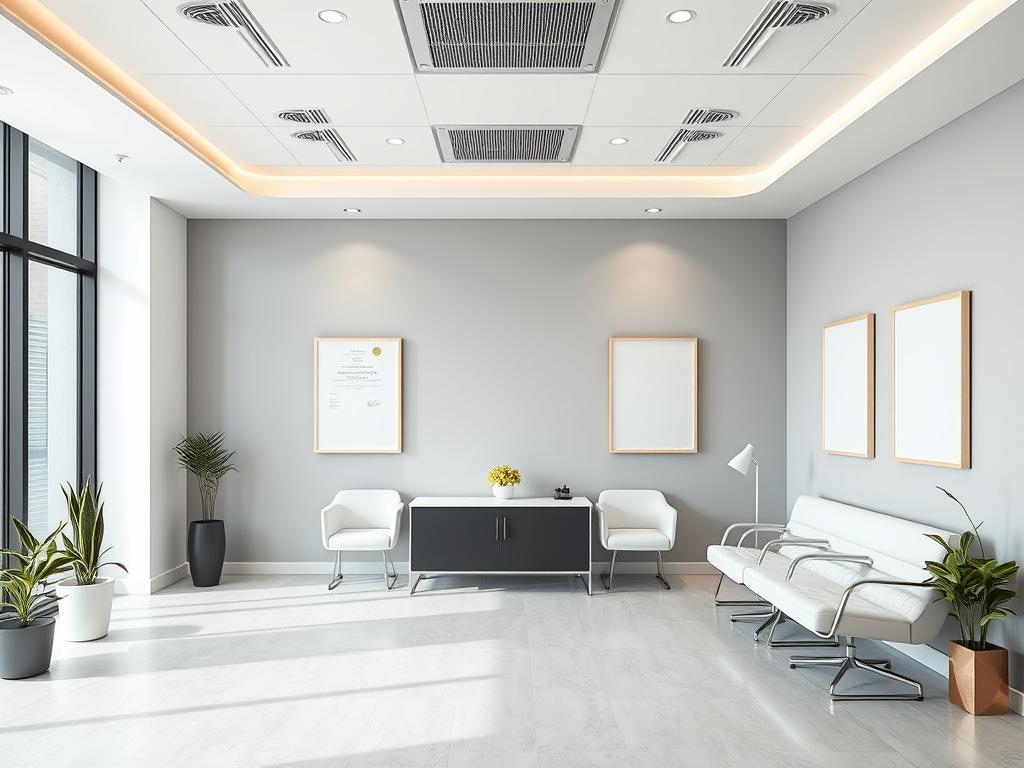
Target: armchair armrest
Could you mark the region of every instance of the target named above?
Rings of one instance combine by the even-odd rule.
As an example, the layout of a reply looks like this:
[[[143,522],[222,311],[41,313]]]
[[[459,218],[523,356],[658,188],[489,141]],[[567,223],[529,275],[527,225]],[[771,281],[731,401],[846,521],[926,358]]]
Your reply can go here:
[[[730,534],[735,530],[743,528],[748,529],[747,533],[762,530],[768,530],[772,531],[783,532],[787,530],[786,525],[782,524],[741,523],[731,524],[727,527],[720,543],[722,546],[726,545]],[[741,543],[746,534],[745,532],[740,539]],[[741,546],[738,542],[737,546]]]
[[[332,503],[321,510],[321,520],[322,542],[324,547],[327,548],[329,538],[341,528],[341,520],[344,509],[342,504]]]
[[[827,552],[825,553],[811,553],[799,555],[793,559],[789,567],[786,577],[786,581],[790,581],[800,563],[806,560],[817,559],[839,562],[857,563],[871,566],[873,563],[873,558],[865,555],[859,555]]]
[[[828,633],[813,632],[819,636],[825,638],[830,638],[834,636],[845,612],[847,604],[855,591],[864,585],[883,585],[924,588],[935,589],[934,583],[930,581],[920,582],[880,579],[875,578],[858,580],[850,584],[845,590],[838,604],[835,617]]]
[[[400,502],[393,510],[392,521],[390,528],[390,540],[393,547],[397,545],[401,524],[402,513],[404,509],[404,503]]]
[[[766,543],[762,548],[756,564],[761,565],[769,551],[777,550],[784,546],[794,545],[825,550],[829,550],[830,542],[824,539],[810,539],[799,537],[787,537],[772,540]]]

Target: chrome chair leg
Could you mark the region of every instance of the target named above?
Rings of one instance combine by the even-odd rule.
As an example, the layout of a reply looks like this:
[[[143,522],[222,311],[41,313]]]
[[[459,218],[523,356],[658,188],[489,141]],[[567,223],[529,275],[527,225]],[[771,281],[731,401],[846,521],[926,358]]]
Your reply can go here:
[[[601,573],[600,576],[604,589],[610,591],[612,584],[617,553],[617,550],[613,550],[610,567],[610,571],[607,573]]]
[[[790,661],[790,668],[811,664],[840,663],[840,668],[829,687],[830,698],[834,701],[923,701],[923,688],[918,681],[891,671],[891,665],[888,660],[870,659],[862,659],[857,656],[854,638],[847,638],[846,657],[839,659],[814,659],[802,657],[793,657]],[[837,685],[849,671],[854,669],[869,672],[911,687],[915,692],[897,693],[841,694],[836,692]]]
[[[774,637],[777,627],[784,622],[784,615],[780,612],[778,617],[772,625],[767,641],[768,648],[811,647],[838,647],[840,642],[838,637],[834,637],[825,639],[819,638],[810,638],[787,640],[775,640]],[[755,642],[758,640],[755,634]]]
[[[664,576],[662,555],[661,551],[657,551],[657,578],[665,590],[670,590],[671,588]]]
[[[772,620],[776,613],[769,605],[767,610],[734,614],[730,616],[730,621],[734,623],[750,621],[758,621],[766,619]]]
[[[714,596],[714,602],[716,606],[768,606],[767,602],[759,599],[755,600],[724,600],[719,598],[719,594],[725,577],[724,572],[720,577]]]
[[[775,627],[785,619],[780,611],[776,610],[766,617],[766,619],[753,631],[753,638],[755,642],[759,642],[759,635],[767,628],[771,626],[773,632]],[[732,620],[736,620],[734,616]]]
[[[328,590],[334,590],[342,580],[343,576],[340,569],[341,563],[340,557],[341,553],[340,551],[336,551],[336,555],[334,567],[332,573],[332,579],[328,586]]]
[[[387,550],[382,550],[382,554],[384,569],[384,581],[386,590],[390,591],[394,586],[397,581],[397,571],[392,563],[390,574],[388,567],[388,557]]]

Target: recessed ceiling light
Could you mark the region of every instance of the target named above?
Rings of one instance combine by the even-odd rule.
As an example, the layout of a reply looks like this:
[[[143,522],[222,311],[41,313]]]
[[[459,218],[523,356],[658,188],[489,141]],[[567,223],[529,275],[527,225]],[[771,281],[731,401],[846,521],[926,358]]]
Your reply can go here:
[[[14,91],[6,86],[0,86],[0,96],[6,96],[13,95]]]
[[[386,143],[390,145],[395,146],[403,145],[406,141],[402,138],[398,137],[391,137],[386,139]]]
[[[345,22],[348,20],[348,16],[344,13],[340,11],[331,9],[320,10],[318,14],[319,19],[325,23],[336,24]]]
[[[675,10],[667,15],[666,19],[669,23],[678,24],[689,22],[696,16],[695,12],[691,10]]]
[[[617,146],[623,145],[628,143],[629,139],[625,137],[616,137],[609,140],[609,144]]]
[[[644,212],[648,214],[656,214],[662,212],[662,208],[652,207],[644,209]]]
[[[346,213],[351,214],[356,214],[361,213],[361,209],[357,208],[353,208],[349,207],[351,208],[345,208],[342,210]]]

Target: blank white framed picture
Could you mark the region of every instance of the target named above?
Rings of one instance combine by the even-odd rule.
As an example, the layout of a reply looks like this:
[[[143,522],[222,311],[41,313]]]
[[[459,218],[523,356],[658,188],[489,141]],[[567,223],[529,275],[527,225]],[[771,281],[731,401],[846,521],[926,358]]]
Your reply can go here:
[[[971,460],[971,400],[970,396],[971,346],[971,291],[957,291],[897,306],[892,310],[892,413],[893,457],[903,462],[953,468],[969,468]]]
[[[314,442],[314,451],[318,453],[400,453],[402,449],[402,339],[398,337],[316,337],[314,341]]]
[[[698,375],[698,339],[693,337],[611,337],[609,341],[608,361],[609,371],[608,440],[610,453],[697,453]]]
[[[868,313],[826,324],[822,327],[821,374],[822,406],[822,449],[827,453],[849,457],[873,458],[875,454],[875,314]]]

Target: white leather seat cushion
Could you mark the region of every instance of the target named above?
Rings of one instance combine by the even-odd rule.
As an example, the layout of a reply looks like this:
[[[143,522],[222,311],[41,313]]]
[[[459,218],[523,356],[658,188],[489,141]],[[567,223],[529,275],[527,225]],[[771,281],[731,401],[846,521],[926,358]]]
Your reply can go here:
[[[655,528],[609,528],[607,539],[607,548],[611,550],[637,550],[641,551],[666,550],[672,547],[669,538]]]
[[[798,555],[819,551],[808,547],[788,546],[779,551],[769,551],[760,567],[756,565],[760,553],[759,549],[726,545],[713,545],[708,547],[707,558],[709,563],[737,584],[744,584],[744,572],[749,568],[764,568],[774,571],[781,571],[784,575],[790,564],[792,558]]]
[[[382,528],[349,528],[338,531],[328,538],[328,550],[382,550],[391,549],[390,530]]]
[[[750,568],[744,573],[746,586],[796,622],[809,629],[824,633],[830,630],[845,586],[801,567],[787,583],[784,571],[760,568]],[[912,623],[906,617],[855,595],[849,601],[836,633],[840,635],[908,643],[913,642]]]

